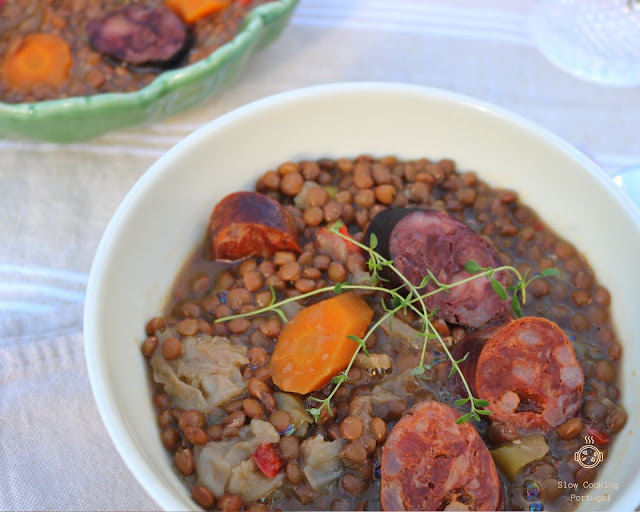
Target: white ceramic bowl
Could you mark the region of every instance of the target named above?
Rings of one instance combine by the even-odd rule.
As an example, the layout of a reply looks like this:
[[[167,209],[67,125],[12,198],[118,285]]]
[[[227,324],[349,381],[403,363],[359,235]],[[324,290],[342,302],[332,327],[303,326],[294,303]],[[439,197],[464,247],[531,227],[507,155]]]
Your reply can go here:
[[[640,331],[637,326],[640,249],[640,212],[598,167],[570,145],[532,123],[492,105],[447,92],[415,86],[377,83],[355,83],[320,86],[289,92],[254,102],[209,123],[172,148],[141,177],[116,211],[100,243],[90,275],[87,293],[84,328],[86,356],[91,383],[102,418],[121,456],[151,497],[165,510],[189,510],[195,508],[188,491],[171,468],[170,460],[159,440],[140,343],[144,336],[144,323],[162,309],[176,273],[204,235],[210,211],[219,199],[235,190],[252,188],[258,176],[282,161],[368,154],[379,156],[454,158],[460,169],[473,170],[491,184],[518,190],[523,201],[537,210],[545,220],[586,255],[598,277],[611,290],[613,313],[620,341],[624,344],[622,387],[623,403],[629,415],[627,426],[618,437],[599,476],[599,482],[617,484],[618,490],[594,491],[592,495],[610,492],[610,502],[584,502],[580,509],[633,510],[640,502],[640,385]]]

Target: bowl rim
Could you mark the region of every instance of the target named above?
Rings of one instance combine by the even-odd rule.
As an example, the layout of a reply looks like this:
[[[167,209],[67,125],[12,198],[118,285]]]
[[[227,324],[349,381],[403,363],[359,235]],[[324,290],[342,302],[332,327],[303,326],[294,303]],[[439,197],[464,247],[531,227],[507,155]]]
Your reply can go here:
[[[122,228],[122,224],[140,194],[159,177],[176,171],[168,164],[181,152],[197,145],[225,126],[252,115],[292,103],[324,96],[341,95],[366,91],[395,95],[406,93],[420,95],[430,99],[449,102],[465,108],[482,111],[558,147],[560,151],[575,161],[594,177],[620,201],[640,232],[640,209],[614,182],[612,178],[593,161],[572,145],[549,130],[521,116],[495,104],[466,95],[439,88],[397,82],[368,81],[364,82],[336,82],[295,89],[267,96],[239,107],[209,122],[188,135],[172,147],[145,171],[125,196],[109,222],[97,248],[87,284],[84,317],[85,356],[91,386],[99,412],[114,445],[132,473],[149,495],[159,504],[172,510],[182,508],[183,504],[154,478],[150,466],[129,435],[126,418],[122,418],[113,393],[107,386],[109,379],[105,367],[100,364],[98,346],[95,342],[101,338],[95,329],[97,313],[102,305],[99,286],[105,266],[109,259],[109,246]],[[617,495],[616,504],[622,510],[634,510],[638,505],[638,497],[633,496],[633,484]],[[640,467],[633,479],[634,484],[640,485]]]
[[[217,48],[203,59],[181,67],[160,72],[150,83],[139,89],[128,92],[107,92],[81,96],[74,96],[40,101],[15,103],[0,102],[0,118],[11,119],[21,121],[54,118],[69,112],[74,113],[100,111],[108,107],[119,111],[147,106],[174,90],[188,85],[196,81],[202,76],[216,71],[230,56],[241,41],[260,31],[263,25],[267,24],[268,20],[279,17],[294,7],[300,0],[271,0],[252,9],[243,20],[238,31],[233,38]]]

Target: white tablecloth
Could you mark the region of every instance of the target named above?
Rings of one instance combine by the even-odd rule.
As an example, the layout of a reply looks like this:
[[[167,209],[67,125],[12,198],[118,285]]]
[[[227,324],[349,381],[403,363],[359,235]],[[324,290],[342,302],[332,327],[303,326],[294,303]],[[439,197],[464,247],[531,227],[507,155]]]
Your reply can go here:
[[[203,123],[248,102],[275,93],[309,85],[340,81],[391,81],[427,85],[466,94],[499,105],[532,120],[581,148],[611,174],[640,160],[640,88],[619,90],[584,83],[553,67],[534,47],[527,24],[527,1],[516,0],[301,0],[290,25],[274,44],[251,60],[250,67],[234,84],[204,106],[156,124],[114,133],[89,141],[68,145],[0,140],[0,434],[0,510],[153,510],[157,509],[118,456],[102,424],[92,396],[84,360],[82,326],[84,292],[94,252],[111,215],[134,182],[165,151]]]

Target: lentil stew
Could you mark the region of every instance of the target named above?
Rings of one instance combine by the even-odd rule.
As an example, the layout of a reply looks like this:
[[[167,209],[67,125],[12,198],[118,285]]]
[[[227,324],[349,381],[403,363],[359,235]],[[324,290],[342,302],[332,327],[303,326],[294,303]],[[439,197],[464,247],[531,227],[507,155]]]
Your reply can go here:
[[[213,209],[207,236],[176,280],[166,311],[148,321],[141,353],[148,359],[161,440],[192,493],[194,501],[207,510],[351,510],[444,509],[572,510],[578,505],[569,495],[586,492],[601,466],[580,463],[577,457],[588,435],[603,458],[626,422],[618,379],[621,348],[609,316],[612,299],[577,248],[556,234],[513,191],[491,187],[474,172],[458,170],[453,160],[359,157],[283,163],[260,176],[254,192],[235,193],[222,200],[228,207]],[[424,319],[410,307],[396,311],[392,322],[377,322],[394,306],[383,286],[393,288],[393,277],[382,266],[377,289],[373,289],[366,247],[373,241],[420,293],[434,292],[434,282],[453,284],[471,275],[470,259],[483,268],[510,266],[531,279],[519,319],[502,301],[501,294],[516,284],[514,275],[505,273],[432,294],[430,319],[436,334],[420,337]],[[468,390],[494,413],[459,423],[469,411]],[[452,366],[449,351],[461,370],[449,377]],[[278,311],[269,308],[276,301],[285,301]],[[569,489],[563,482],[577,482],[577,489]],[[422,282],[429,269],[434,278]]]
[[[255,7],[270,0],[219,0],[203,2],[191,2],[151,0],[104,0],[97,2],[82,0],[28,1],[0,1],[0,100],[7,103],[20,103],[112,92],[129,92],[141,89],[165,70],[180,67],[202,60],[235,36],[248,12]]]

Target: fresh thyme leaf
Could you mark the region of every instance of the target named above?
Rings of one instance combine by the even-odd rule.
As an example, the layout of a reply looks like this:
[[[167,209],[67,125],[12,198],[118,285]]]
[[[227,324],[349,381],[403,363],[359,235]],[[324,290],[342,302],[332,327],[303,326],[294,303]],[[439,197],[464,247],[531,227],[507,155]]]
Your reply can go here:
[[[311,414],[314,419],[314,420],[316,423],[319,419],[322,413],[322,408],[312,408],[306,410]]]
[[[344,373],[340,373],[332,378],[330,381],[331,383],[336,384],[340,384],[345,381],[349,379],[348,378]]]
[[[416,376],[423,375],[425,372],[426,371],[424,367],[422,366],[418,366],[414,368],[413,368],[410,373],[411,376]]]
[[[512,297],[511,306],[513,311],[517,318],[521,318],[523,315],[521,306],[516,293],[514,293]]]
[[[334,293],[336,294],[340,294],[345,283],[344,283],[340,282],[342,283],[337,283],[334,288]]]
[[[270,306],[273,306],[277,301],[277,293],[275,289],[272,285],[269,285],[268,287],[271,293],[271,299]]]
[[[494,278],[491,279],[491,284],[492,288],[497,295],[502,299],[504,300],[508,300],[507,292],[502,284]]]
[[[486,400],[482,399],[474,399],[473,402],[476,407],[486,407],[490,405],[490,402]]]
[[[469,412],[460,417],[456,420],[456,424],[460,424],[468,422],[472,417],[473,413]]]
[[[485,271],[486,269],[482,267],[474,260],[470,260],[466,262],[464,266],[465,270],[471,274],[475,274],[479,272]]]
[[[328,230],[334,232],[334,233],[338,233],[340,228],[344,225],[342,221],[338,220],[339,221],[336,221],[332,224],[328,226]]]
[[[284,323],[288,322],[288,319],[284,312],[279,308],[274,308],[273,312],[274,311],[277,314]]]
[[[463,398],[455,400],[454,403],[455,405],[460,406],[464,405],[470,401],[470,398],[468,397],[464,398]]]
[[[546,268],[539,272],[537,276],[542,277],[550,277],[558,275],[559,273],[558,269],[554,268]]]
[[[480,415],[490,415],[494,414],[491,410],[483,409],[477,409],[476,412]]]
[[[369,356],[368,350],[367,350],[365,341],[357,336],[353,335],[348,335],[347,338],[354,341],[358,343],[361,349],[365,355]]]
[[[371,249],[374,250],[378,245],[378,240],[376,235],[372,232],[370,236],[370,240],[369,244]]]
[[[427,276],[424,276],[421,282],[418,287],[419,289],[423,288],[427,285],[430,280],[430,278],[427,274]]]

